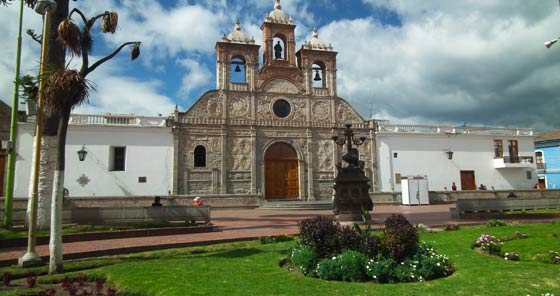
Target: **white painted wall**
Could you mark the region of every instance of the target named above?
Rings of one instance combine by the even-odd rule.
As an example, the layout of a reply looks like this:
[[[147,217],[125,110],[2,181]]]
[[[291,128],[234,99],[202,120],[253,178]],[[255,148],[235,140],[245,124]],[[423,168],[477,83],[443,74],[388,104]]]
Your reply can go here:
[[[395,174],[399,173],[403,176],[427,175],[429,191],[443,191],[445,186],[450,191],[452,182],[456,182],[459,190],[461,189],[460,170],[475,170],[475,180],[477,188],[482,182],[490,190],[492,186],[497,190],[520,189],[531,189],[537,181],[535,164],[526,165],[522,168],[494,168],[494,139],[503,139],[504,156],[508,156],[508,140],[518,140],[519,156],[534,156],[534,136],[506,136],[455,134],[385,133],[380,131],[377,135],[378,167],[378,183],[381,192],[401,191],[401,185],[395,182]],[[453,151],[453,157],[450,161],[445,152],[449,150]],[[531,179],[527,179],[527,171],[531,171]],[[394,159],[394,152],[398,154]]]
[[[70,125],[67,138],[66,153],[65,187],[69,190],[70,196],[121,196],[144,195],[167,195],[172,188],[173,148],[173,136],[170,127],[105,126]],[[20,124],[18,132],[18,155],[16,163],[15,190],[14,197],[28,197],[32,157],[34,124]],[[109,171],[109,154],[111,146],[126,146],[126,152],[125,171]],[[77,151],[81,149],[83,144],[88,153],[84,162],[79,162]],[[83,175],[87,176],[89,183],[83,186],[76,181]],[[138,182],[138,177],[146,177],[147,183]]]

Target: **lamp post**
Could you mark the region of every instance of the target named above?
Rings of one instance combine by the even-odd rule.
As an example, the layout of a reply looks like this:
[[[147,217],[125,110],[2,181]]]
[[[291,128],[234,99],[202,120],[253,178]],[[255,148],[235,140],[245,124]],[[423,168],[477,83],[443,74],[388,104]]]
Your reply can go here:
[[[373,210],[373,203],[369,195],[369,179],[364,172],[364,162],[359,160],[359,153],[357,149],[352,147],[353,145],[358,146],[363,144],[366,140],[366,136],[360,134],[359,138],[356,138],[354,132],[351,128],[352,122],[348,120],[345,124],[344,137],[340,138],[337,133],[333,130],[332,140],[339,146],[346,145],[346,153],[342,159],[348,164],[345,168],[339,163],[337,166],[337,174],[334,187],[335,191],[335,196],[333,202],[333,210],[339,223],[346,224],[361,223],[363,218],[361,213]],[[369,214],[366,219],[370,219]]]
[[[44,105],[44,75],[46,67],[50,34],[50,30],[51,12],[56,9],[56,3],[52,0],[39,0],[35,8],[36,12],[44,16],[43,23],[43,28],[41,58],[38,101],[38,105],[36,119],[36,126],[34,146],[34,151],[33,174],[29,219],[28,246],[27,252],[23,257],[19,259],[19,265],[22,267],[32,266],[41,263],[41,258],[35,251],[36,240],[37,208],[39,170],[40,160],[41,141]]]
[[[14,184],[16,151],[15,150],[17,134],[18,108],[20,64],[21,58],[22,34],[22,25],[24,0],[20,0],[20,9],[17,44],[16,55],[16,60],[15,75],[11,117],[10,134],[10,138],[7,146],[8,148],[6,187],[5,198],[5,214],[3,222],[4,226],[12,226],[12,216]],[[0,192],[1,194],[1,187]]]

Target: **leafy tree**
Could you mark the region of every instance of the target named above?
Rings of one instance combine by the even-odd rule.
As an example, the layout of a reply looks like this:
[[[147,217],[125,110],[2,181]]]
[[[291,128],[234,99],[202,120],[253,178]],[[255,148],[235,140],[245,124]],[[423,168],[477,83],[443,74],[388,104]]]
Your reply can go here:
[[[66,137],[71,110],[75,107],[87,101],[91,88],[86,76],[98,67],[118,54],[124,47],[132,46],[131,59],[136,59],[140,53],[140,42],[136,41],[123,43],[111,53],[90,65],[89,56],[93,43],[91,31],[97,21],[101,19],[101,32],[106,33],[114,33],[118,24],[118,13],[107,11],[88,20],[80,10],[75,8],[69,13],[68,17],[58,25],[58,40],[67,51],[76,56],[81,56],[82,64],[80,70],[70,69],[62,69],[54,71],[44,76],[46,88],[44,93],[45,105],[60,115],[57,134],[56,155],[56,166],[54,174],[52,203],[51,208],[51,232],[49,274],[63,272],[61,227],[62,217],[62,203],[64,184],[65,158],[65,151]],[[82,28],[78,27],[72,18],[75,14],[82,23]]]

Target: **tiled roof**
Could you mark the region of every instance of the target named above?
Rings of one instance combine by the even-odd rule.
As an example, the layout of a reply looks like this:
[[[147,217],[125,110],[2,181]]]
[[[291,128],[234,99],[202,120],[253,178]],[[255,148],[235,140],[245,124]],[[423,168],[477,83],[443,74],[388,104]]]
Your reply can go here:
[[[536,137],[535,142],[545,141],[556,140],[560,140],[560,130],[552,130],[554,131],[550,131],[537,133]]]

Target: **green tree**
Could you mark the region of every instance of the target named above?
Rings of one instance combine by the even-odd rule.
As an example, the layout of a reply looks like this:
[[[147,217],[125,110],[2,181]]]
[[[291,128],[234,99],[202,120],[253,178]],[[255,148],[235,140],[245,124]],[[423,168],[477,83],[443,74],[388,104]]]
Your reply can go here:
[[[101,32],[106,33],[114,33],[118,24],[118,13],[107,11],[88,20],[80,10],[75,8],[69,14],[67,18],[58,25],[58,40],[71,55],[81,56],[82,64],[80,70],[70,69],[62,69],[54,71],[44,76],[46,88],[44,93],[45,105],[60,115],[57,134],[56,153],[56,167],[54,173],[52,202],[51,207],[50,261],[49,266],[49,274],[63,272],[61,227],[62,217],[62,203],[64,184],[65,158],[65,151],[66,137],[71,110],[75,107],[85,102],[88,98],[91,88],[86,78],[88,74],[104,63],[116,56],[124,47],[132,46],[131,57],[134,61],[140,54],[140,42],[136,41],[123,43],[111,53],[90,65],[89,56],[93,43],[91,31],[97,21],[101,19]],[[81,28],[77,26],[72,17],[76,14],[83,24]]]

